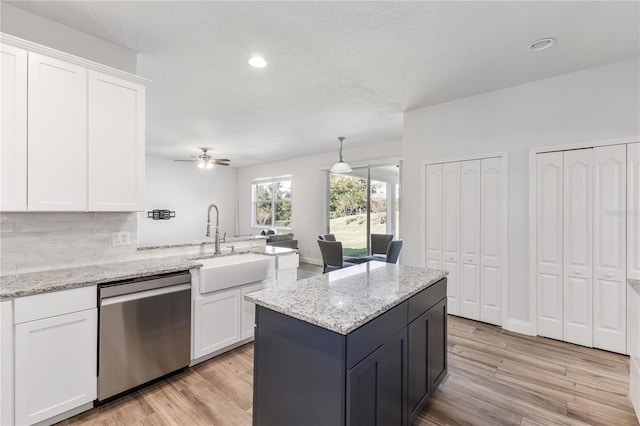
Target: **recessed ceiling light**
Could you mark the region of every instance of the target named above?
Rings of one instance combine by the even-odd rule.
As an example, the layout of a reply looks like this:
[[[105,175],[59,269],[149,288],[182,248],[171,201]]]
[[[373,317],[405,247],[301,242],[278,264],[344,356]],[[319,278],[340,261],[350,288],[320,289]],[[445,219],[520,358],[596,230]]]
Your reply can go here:
[[[535,41],[528,46],[529,51],[541,51],[549,48],[555,44],[556,40],[555,38],[551,37],[546,37],[548,38],[543,38]]]
[[[257,68],[261,68],[266,67],[267,63],[265,59],[259,56],[254,56],[249,59],[248,63],[252,66]]]

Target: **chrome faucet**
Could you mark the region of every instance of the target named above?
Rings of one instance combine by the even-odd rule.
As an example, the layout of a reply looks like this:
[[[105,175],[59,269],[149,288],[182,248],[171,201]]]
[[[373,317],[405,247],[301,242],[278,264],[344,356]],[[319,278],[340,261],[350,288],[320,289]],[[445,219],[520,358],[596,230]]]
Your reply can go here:
[[[215,204],[211,204],[208,206],[207,219],[207,226],[206,237],[211,237],[211,209],[215,207],[216,213],[215,238],[214,239],[215,249],[214,254],[221,254],[220,247],[219,221],[219,212],[218,208]]]

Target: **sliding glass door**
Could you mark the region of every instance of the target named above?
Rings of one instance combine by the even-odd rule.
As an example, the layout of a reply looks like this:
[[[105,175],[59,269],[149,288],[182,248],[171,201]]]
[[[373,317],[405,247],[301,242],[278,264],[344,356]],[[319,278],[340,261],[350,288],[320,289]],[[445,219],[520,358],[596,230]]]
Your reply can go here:
[[[336,235],[336,240],[342,242],[344,255],[351,256],[366,256],[370,251],[370,234],[392,234],[395,240],[399,238],[399,219],[400,205],[399,201],[400,185],[399,179],[400,171],[400,164],[388,164],[355,168],[349,174],[339,174],[329,173],[329,215],[328,232]]]

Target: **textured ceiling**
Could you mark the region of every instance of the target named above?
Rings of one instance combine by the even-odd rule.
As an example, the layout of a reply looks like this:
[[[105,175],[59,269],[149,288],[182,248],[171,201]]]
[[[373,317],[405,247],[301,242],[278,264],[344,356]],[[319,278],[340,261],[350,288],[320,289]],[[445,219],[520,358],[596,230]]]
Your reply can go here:
[[[32,1],[11,4],[138,52],[138,74],[152,80],[147,92],[147,153],[170,158],[184,158],[198,153],[197,147],[208,146],[215,156],[230,158],[235,166],[296,157],[338,149],[337,136],[346,136],[345,147],[402,139],[402,112],[416,107],[430,105],[595,66],[639,56],[640,7],[638,2],[545,2],[200,2]],[[559,40],[552,49],[534,53],[525,49],[530,42],[551,35]],[[262,70],[249,67],[246,60],[256,52],[264,56],[270,64]]]

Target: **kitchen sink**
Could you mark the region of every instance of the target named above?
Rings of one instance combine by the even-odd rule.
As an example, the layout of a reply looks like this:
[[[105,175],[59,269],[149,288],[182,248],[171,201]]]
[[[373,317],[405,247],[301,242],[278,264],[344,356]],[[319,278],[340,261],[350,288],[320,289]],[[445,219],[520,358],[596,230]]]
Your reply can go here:
[[[263,280],[275,279],[275,257],[251,253],[243,254],[215,257],[195,260],[204,266],[198,270],[199,285],[201,293],[207,293]]]

